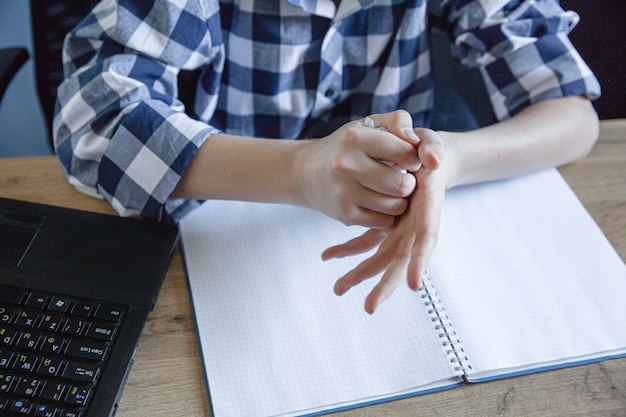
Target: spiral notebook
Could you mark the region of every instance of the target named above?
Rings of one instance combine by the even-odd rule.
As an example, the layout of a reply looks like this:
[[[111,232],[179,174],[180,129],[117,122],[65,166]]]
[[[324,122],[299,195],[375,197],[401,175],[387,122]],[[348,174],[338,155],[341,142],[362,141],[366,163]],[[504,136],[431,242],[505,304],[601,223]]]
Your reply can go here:
[[[447,193],[438,244],[420,290],[399,289],[371,317],[362,310],[365,297],[376,280],[354,288],[340,298],[333,294],[334,281],[364,257],[321,262],[320,253],[327,247],[363,233],[362,227],[347,227],[318,213],[291,206],[235,202],[208,202],[181,223],[184,256],[212,410],[214,417],[315,415],[457,387],[469,382],[479,382],[626,356],[626,266],[557,171],[551,170],[527,177],[458,188]]]

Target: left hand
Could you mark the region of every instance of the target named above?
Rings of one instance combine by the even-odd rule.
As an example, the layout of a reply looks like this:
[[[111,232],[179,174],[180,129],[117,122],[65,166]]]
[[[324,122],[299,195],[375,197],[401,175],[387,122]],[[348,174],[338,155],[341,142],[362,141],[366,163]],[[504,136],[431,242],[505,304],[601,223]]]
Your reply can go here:
[[[411,197],[407,211],[396,219],[395,223],[387,229],[370,229],[361,236],[344,243],[326,249],[322,254],[323,261],[363,253],[378,246],[377,252],[336,281],[334,290],[337,295],[342,295],[352,287],[384,271],[381,281],[372,289],[365,302],[365,310],[370,314],[401,285],[405,278],[411,290],[418,291],[420,278],[436,245],[446,185],[447,164],[443,164],[445,153],[443,140],[436,132],[426,129],[416,129],[415,131],[421,141],[418,148],[418,155],[424,166],[414,173],[417,185]]]

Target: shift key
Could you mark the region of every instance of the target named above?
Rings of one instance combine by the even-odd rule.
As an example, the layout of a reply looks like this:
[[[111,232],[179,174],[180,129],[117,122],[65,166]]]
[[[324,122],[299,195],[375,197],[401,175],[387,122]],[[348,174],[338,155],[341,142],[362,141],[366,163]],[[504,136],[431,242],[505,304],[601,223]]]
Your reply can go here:
[[[93,323],[87,331],[85,336],[93,339],[97,339],[103,341],[111,341],[117,327],[115,324],[105,324],[103,323],[99,324]]]

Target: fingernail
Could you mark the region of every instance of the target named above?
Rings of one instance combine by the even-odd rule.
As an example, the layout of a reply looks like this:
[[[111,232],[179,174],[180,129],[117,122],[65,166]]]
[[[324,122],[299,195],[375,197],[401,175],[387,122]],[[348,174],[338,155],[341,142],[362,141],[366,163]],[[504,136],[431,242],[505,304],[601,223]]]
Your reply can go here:
[[[413,171],[409,171],[414,173],[417,172],[421,169],[423,165],[421,161],[419,162],[418,162],[417,166]]]
[[[421,142],[419,138],[413,129],[409,127],[404,127],[406,128],[402,128],[403,133],[409,138],[413,140],[417,143]]]

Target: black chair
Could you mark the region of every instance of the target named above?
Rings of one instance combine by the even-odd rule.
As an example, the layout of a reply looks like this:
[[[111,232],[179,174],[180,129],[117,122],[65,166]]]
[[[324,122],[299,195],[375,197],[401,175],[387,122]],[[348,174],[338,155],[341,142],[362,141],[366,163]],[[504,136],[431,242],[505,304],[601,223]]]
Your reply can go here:
[[[97,0],[30,0],[33,43],[33,50],[37,90],[49,135],[50,144],[52,149],[51,130],[55,104],[56,89],[63,79],[62,52],[63,41],[66,33],[70,31],[97,2]],[[0,50],[0,99],[3,95],[6,88],[19,69],[29,59],[29,54],[26,48],[20,47],[16,48],[7,48]]]
[[[51,133],[56,97],[56,89],[63,80],[63,73],[62,54],[63,42],[66,34],[77,25],[80,20],[94,7],[98,0],[31,0],[30,3],[33,32],[33,49],[35,68],[37,90],[48,129]]]
[[[28,49],[21,47],[6,47],[4,48],[0,48],[0,103],[7,88],[13,78],[24,64],[28,61],[29,57]]]

